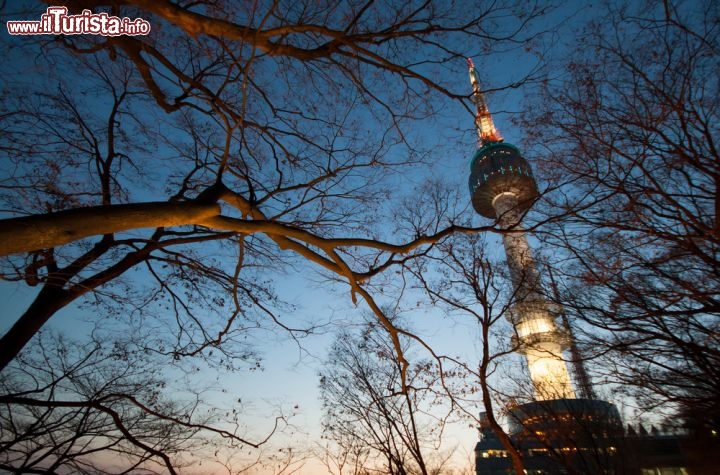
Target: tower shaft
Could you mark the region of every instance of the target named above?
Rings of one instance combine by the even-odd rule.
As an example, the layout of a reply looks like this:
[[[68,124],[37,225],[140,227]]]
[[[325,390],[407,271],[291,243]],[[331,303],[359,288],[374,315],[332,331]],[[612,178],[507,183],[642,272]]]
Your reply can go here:
[[[503,230],[510,231],[503,234],[503,242],[506,253],[507,262],[517,299],[524,300],[538,300],[542,298],[537,292],[537,287],[540,282],[539,274],[528,242],[521,223],[522,217],[519,207],[517,194],[511,191],[506,191],[496,195],[491,201],[497,217],[498,223]]]
[[[503,242],[514,291],[516,303],[512,308],[511,317],[515,332],[514,343],[525,356],[535,392],[535,397],[539,400],[569,398],[575,397],[566,363],[562,356],[566,337],[557,329],[550,303],[539,293],[540,285],[540,276],[525,233],[521,224],[522,215],[517,195],[510,190],[497,195],[492,202],[500,226],[504,231]]]

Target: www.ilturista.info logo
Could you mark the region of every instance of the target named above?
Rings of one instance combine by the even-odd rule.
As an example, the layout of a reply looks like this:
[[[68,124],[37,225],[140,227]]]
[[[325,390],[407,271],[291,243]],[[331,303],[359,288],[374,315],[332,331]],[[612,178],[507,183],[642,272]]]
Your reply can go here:
[[[128,17],[121,18],[103,13],[95,14],[85,8],[80,15],[68,15],[67,7],[53,6],[47,8],[47,13],[43,14],[40,21],[7,21],[8,32],[12,35],[23,35],[62,34],[66,35],[83,34],[91,34],[109,36],[127,35],[131,36],[140,35],[147,35],[151,29],[150,23],[140,18],[131,21]]]

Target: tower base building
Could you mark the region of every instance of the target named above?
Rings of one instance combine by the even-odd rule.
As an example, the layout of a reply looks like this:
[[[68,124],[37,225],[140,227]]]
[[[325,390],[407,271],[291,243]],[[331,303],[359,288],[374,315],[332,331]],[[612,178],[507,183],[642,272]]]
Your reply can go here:
[[[626,433],[616,407],[608,402],[589,399],[559,399],[532,402],[507,409],[508,435],[522,456],[526,475],[706,475],[688,469],[688,454],[689,440],[687,435],[663,434],[643,429]],[[515,474],[509,454],[481,416],[480,439],[475,448],[475,475],[504,475]]]

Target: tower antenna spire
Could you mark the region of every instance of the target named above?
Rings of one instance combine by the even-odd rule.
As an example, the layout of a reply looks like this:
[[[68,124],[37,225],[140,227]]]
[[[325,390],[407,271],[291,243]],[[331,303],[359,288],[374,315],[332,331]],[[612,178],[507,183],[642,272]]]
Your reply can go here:
[[[504,141],[502,137],[495,127],[492,118],[491,114],[488,108],[483,94],[481,90],[477,74],[475,70],[475,66],[471,58],[467,58],[470,80],[473,90],[473,99],[476,105],[476,112],[475,123],[478,135],[478,149],[490,143],[496,143]]]

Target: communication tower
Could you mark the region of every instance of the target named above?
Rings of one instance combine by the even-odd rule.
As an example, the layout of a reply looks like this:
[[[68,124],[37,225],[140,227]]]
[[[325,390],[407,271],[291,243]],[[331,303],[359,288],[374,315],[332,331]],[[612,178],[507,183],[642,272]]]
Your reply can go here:
[[[572,473],[638,474],[645,473],[661,473],[654,467],[667,466],[680,467],[685,463],[678,437],[625,437],[619,412],[614,404],[596,399],[579,350],[573,345],[569,324],[560,309],[543,296],[539,272],[522,226],[522,219],[538,196],[537,185],[529,165],[516,146],[505,143],[496,129],[482,93],[473,61],[467,59],[476,110],[475,122],[478,134],[478,149],[472,158],[469,185],[474,209],[484,217],[495,219],[501,229],[516,302],[511,310],[509,318],[514,328],[513,343],[526,358],[534,390],[534,401],[506,407],[505,412],[509,422],[507,433],[515,447],[522,455],[526,473],[553,475]],[[493,475],[512,472],[506,449],[481,414],[480,427],[481,439],[475,446],[476,475]],[[581,398],[576,397],[562,352],[570,349]],[[564,321],[561,331],[555,323],[558,316]],[[557,292],[554,280],[550,274],[553,290]]]
[[[510,313],[510,319],[515,331],[513,341],[526,358],[536,400],[546,400],[575,397],[568,369],[562,354],[568,343],[565,333],[559,330],[556,324],[552,305],[541,293],[539,273],[521,223],[522,219],[538,195],[537,185],[528,162],[523,158],[518,148],[504,141],[496,129],[484,98],[473,62],[468,58],[469,73],[476,110],[475,122],[478,134],[478,149],[472,158],[469,185],[474,209],[484,217],[496,219],[503,232],[503,242],[514,290],[515,304]]]

